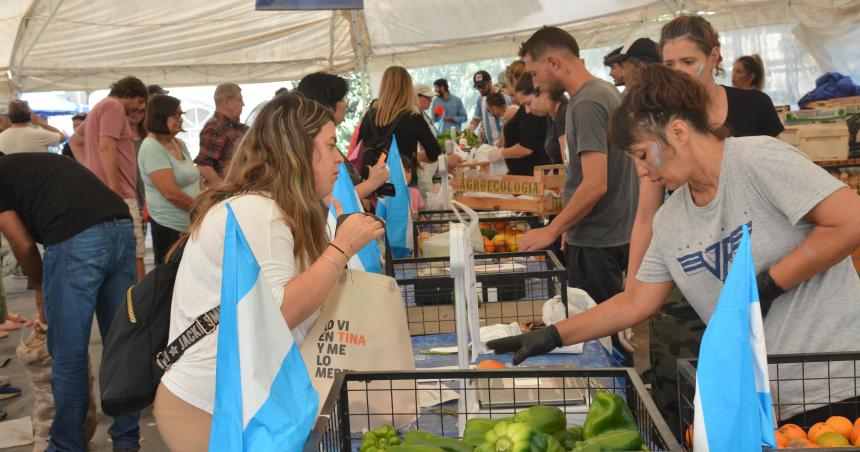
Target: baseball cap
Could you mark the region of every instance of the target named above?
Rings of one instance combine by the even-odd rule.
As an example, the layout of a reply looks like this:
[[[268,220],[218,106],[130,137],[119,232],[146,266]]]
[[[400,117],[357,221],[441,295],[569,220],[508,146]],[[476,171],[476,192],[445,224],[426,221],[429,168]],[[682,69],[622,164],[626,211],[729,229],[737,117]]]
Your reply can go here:
[[[433,98],[436,94],[434,90],[428,85],[423,83],[414,85],[414,90],[417,95],[429,98]]]
[[[637,38],[627,42],[618,54],[613,56],[608,55],[604,62],[608,65],[622,62],[631,56],[639,59],[646,63],[657,63],[661,61],[661,57],[658,51],[657,44],[652,40],[648,38]]]
[[[473,78],[474,88],[481,89],[487,86],[487,84],[492,80],[490,75],[487,71],[481,70],[474,74]]]
[[[169,92],[170,91],[164,89],[159,85],[153,84],[155,85],[149,85],[147,88],[148,94],[151,96],[157,94],[168,94]]]
[[[604,57],[604,65],[607,66],[611,66],[612,62],[611,61],[620,54],[623,47],[624,46],[619,46],[613,50]]]

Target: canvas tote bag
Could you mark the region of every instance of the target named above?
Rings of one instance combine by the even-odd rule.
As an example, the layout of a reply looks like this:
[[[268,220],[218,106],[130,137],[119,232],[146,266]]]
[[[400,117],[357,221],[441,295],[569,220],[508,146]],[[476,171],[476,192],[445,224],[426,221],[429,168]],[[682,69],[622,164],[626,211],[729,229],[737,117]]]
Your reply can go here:
[[[335,372],[339,370],[374,371],[395,371],[415,369],[404,301],[396,281],[388,276],[354,270],[344,270],[337,284],[323,305],[319,316],[307,335],[300,349],[322,407],[331,389]],[[387,424],[400,428],[414,422],[417,413],[414,381],[380,381],[367,383],[353,382],[349,396],[350,428],[354,432]]]

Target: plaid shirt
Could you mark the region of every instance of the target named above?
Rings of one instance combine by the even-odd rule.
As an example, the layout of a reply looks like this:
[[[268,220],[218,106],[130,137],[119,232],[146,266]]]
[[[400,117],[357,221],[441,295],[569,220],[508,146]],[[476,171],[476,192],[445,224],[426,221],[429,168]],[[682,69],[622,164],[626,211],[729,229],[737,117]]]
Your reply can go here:
[[[237,145],[249,127],[216,111],[213,117],[205,125],[200,134],[199,153],[194,162],[199,166],[209,166],[215,169],[219,175],[223,175]]]

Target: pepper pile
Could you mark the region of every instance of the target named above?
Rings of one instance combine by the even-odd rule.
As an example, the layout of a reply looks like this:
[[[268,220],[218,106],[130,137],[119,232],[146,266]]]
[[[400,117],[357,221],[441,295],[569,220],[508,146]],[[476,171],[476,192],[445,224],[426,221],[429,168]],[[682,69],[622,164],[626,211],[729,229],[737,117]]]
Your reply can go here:
[[[393,427],[385,426],[365,433],[359,452],[567,452],[647,451],[632,413],[621,397],[611,392],[597,391],[582,426],[567,426],[565,414],[559,408],[544,406],[535,406],[504,419],[489,419],[473,418],[466,422],[462,441],[438,436],[417,430],[408,432],[401,441]]]

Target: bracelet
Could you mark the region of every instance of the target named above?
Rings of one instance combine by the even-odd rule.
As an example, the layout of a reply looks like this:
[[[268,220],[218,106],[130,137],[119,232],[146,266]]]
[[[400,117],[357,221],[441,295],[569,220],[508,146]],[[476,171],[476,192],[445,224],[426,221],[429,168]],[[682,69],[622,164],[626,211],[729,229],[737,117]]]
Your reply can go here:
[[[342,270],[342,267],[333,259],[327,255],[323,254],[320,256],[324,257],[334,265],[337,270],[340,271]]]
[[[332,242],[330,242],[329,245],[331,246],[343,255],[348,260],[350,259],[348,255],[339,247]]]

